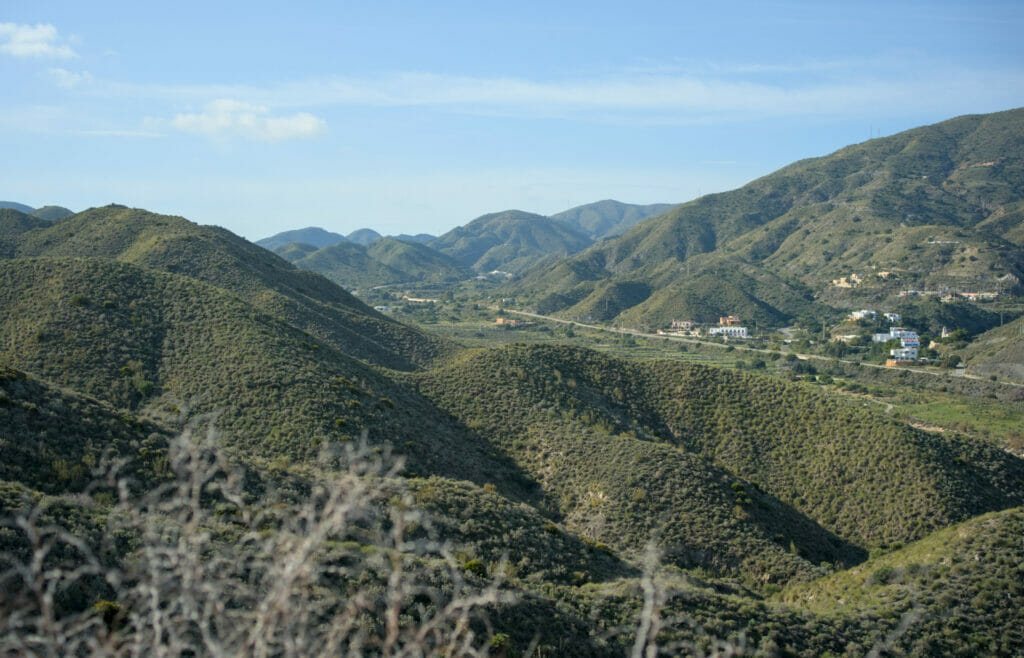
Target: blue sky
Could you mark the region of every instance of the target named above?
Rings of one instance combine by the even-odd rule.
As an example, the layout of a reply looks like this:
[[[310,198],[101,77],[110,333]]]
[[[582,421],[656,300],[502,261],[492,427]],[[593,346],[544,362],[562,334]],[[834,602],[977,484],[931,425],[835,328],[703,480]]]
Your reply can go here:
[[[0,198],[32,205],[59,204],[76,210],[114,202],[187,217],[256,239],[287,229],[315,225],[343,233],[368,225],[384,233],[441,233],[487,212],[513,208],[548,214],[607,197],[635,203],[683,202],[703,193],[731,189],[797,159],[825,154],[849,144],[962,114],[998,111],[1024,105],[1024,2],[485,2],[173,2],[61,2],[6,0],[0,7],[0,112]]]

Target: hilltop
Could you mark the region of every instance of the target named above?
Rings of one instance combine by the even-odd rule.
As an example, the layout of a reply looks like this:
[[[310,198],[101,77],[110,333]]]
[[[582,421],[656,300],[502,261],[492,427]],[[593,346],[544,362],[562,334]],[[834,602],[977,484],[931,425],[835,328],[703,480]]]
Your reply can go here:
[[[289,243],[298,243],[307,244],[317,248],[324,247],[346,241],[345,236],[317,227],[304,228],[286,231],[255,241],[256,244],[273,251]]]
[[[551,215],[552,218],[564,222],[594,241],[607,237],[612,237],[623,233],[645,219],[662,214],[672,208],[674,204],[663,203],[642,205],[630,204],[608,199],[575,207],[565,211]]]
[[[33,212],[33,208],[24,204],[8,201],[0,201],[0,209],[8,209],[17,211],[24,214],[29,214]]]
[[[431,242],[431,247],[451,257],[461,264],[480,272],[496,270],[518,273],[546,259],[556,256],[565,256],[581,250],[592,242],[589,238],[566,224],[545,216],[514,210],[484,215],[463,226],[449,231]]]
[[[374,230],[369,228],[363,228],[352,232],[346,236],[347,240],[359,245],[366,246],[383,237],[381,234]]]

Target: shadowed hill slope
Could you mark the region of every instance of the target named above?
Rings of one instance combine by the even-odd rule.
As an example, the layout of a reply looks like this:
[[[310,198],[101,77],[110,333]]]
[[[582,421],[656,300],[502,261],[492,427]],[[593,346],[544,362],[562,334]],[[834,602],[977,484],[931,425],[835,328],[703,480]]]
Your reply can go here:
[[[0,364],[0,480],[18,483],[34,490],[51,494],[80,491],[94,481],[94,470],[106,461],[125,460],[120,473],[130,476],[136,484],[148,485],[167,474],[167,465],[163,457],[170,431],[151,420],[142,419],[94,398],[59,389],[33,379],[23,372]]]

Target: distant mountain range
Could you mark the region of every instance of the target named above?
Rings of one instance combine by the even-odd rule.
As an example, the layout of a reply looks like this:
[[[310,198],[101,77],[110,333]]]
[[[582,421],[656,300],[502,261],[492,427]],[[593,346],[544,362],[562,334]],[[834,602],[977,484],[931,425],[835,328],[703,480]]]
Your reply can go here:
[[[451,258],[421,243],[404,241],[396,238],[378,238],[367,246],[347,241],[316,249],[309,245],[290,243],[278,247],[275,252],[301,268],[319,273],[347,289],[362,289],[379,285],[409,282],[438,282],[463,280],[472,276],[471,271]]]
[[[10,209],[49,221],[57,221],[73,214],[73,211],[63,207],[54,205],[49,205],[34,209],[31,207],[20,203],[5,201],[0,201],[0,209]]]
[[[289,243],[300,243],[319,248],[346,241],[345,236],[317,227],[309,227],[300,229],[286,231],[254,242],[254,243],[272,251]]]
[[[318,272],[350,289],[403,281],[443,281],[470,275],[470,271],[483,272],[498,270],[513,273],[521,272],[548,258],[568,255],[577,252],[597,239],[623,231],[645,218],[671,208],[672,204],[656,204],[641,206],[608,200],[577,207],[550,217],[512,210],[484,215],[437,238],[428,234],[390,236],[393,240],[430,246],[438,255],[432,255],[421,249],[399,249],[392,245],[384,262],[375,262],[373,253],[341,247],[313,256],[314,250],[347,242],[371,248],[383,237],[373,229],[361,229],[344,236],[314,227],[283,232],[256,242],[303,268]]]

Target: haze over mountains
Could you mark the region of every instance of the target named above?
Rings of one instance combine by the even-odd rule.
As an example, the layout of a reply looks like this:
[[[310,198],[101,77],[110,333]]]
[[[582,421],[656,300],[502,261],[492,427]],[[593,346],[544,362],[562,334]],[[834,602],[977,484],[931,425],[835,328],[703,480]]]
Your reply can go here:
[[[487,609],[499,650],[541,647],[547,655],[621,655],[631,648],[649,584],[640,555],[652,543],[662,560],[664,638],[704,652],[717,637],[767,655],[863,654],[878,646],[900,654],[1015,654],[1024,644],[1024,585],[1021,543],[1024,460],[991,442],[960,431],[930,431],[894,417],[883,406],[806,381],[676,360],[629,360],[576,345],[513,344],[473,348],[378,313],[345,290],[412,281],[454,284],[497,268],[520,276],[486,294],[513,291],[541,311],[635,326],[737,313],[776,327],[799,316],[898,298],[899,288],[1000,288],[1001,295],[1018,296],[1024,261],[1024,110],[964,117],[802,161],[735,190],[671,208],[601,202],[550,218],[514,210],[484,215],[425,244],[362,231],[345,237],[320,229],[302,229],[263,240],[273,252],[220,228],[113,204],[52,220],[7,207],[0,214],[0,512],[13,514],[45,500],[49,523],[71,523],[83,543],[114,563],[133,564],[138,537],[105,538],[115,496],[87,494],[90,472],[105,457],[123,459],[142,491],[166,483],[181,470],[168,448],[183,421],[210,417],[245,489],[241,513],[213,495],[218,524],[207,533],[220,555],[242,550],[241,515],[314,496],[325,479],[324,449],[366,438],[373,458],[405,460],[387,497],[422,512],[406,544],[384,548],[358,518],[353,532],[323,549],[332,569],[310,592],[389,591],[380,567],[431,537],[452,548],[449,564],[469,586],[482,590],[496,577],[508,599]],[[1017,360],[1023,339],[1010,326],[992,329],[971,346],[979,358]],[[100,593],[70,589],[60,599],[66,611],[89,613]],[[30,543],[14,530],[0,534],[0,554],[25,555]],[[923,322],[958,307],[914,300]],[[994,313],[976,308],[969,317],[978,333],[995,323]],[[853,272],[866,282],[851,289],[832,284]],[[357,557],[368,561],[355,577],[341,567]],[[171,534],[177,525],[154,515],[154,525]]]
[[[0,201],[0,209],[10,209],[42,219],[49,221],[55,221],[74,214],[73,211],[63,207],[54,205],[49,205],[34,209],[31,207],[20,203],[5,201]]]
[[[424,244],[439,253],[452,258],[450,262],[440,256],[434,256],[438,269],[432,273],[424,271],[422,261],[432,259],[425,250],[410,251],[422,264],[399,262],[392,246],[390,262],[382,263],[374,260],[374,255],[359,250],[338,248],[313,257],[313,247],[324,248],[346,241],[370,247],[383,236],[370,229],[361,229],[345,237],[315,227],[284,232],[256,242],[304,269],[316,271],[351,289],[399,282],[453,280],[459,276],[466,278],[470,270],[481,274],[495,270],[512,273],[521,272],[546,259],[575,253],[599,238],[619,233],[648,217],[670,208],[671,204],[636,205],[607,200],[577,207],[550,217],[512,210],[482,216],[437,238],[425,234],[392,236],[396,240]]]

